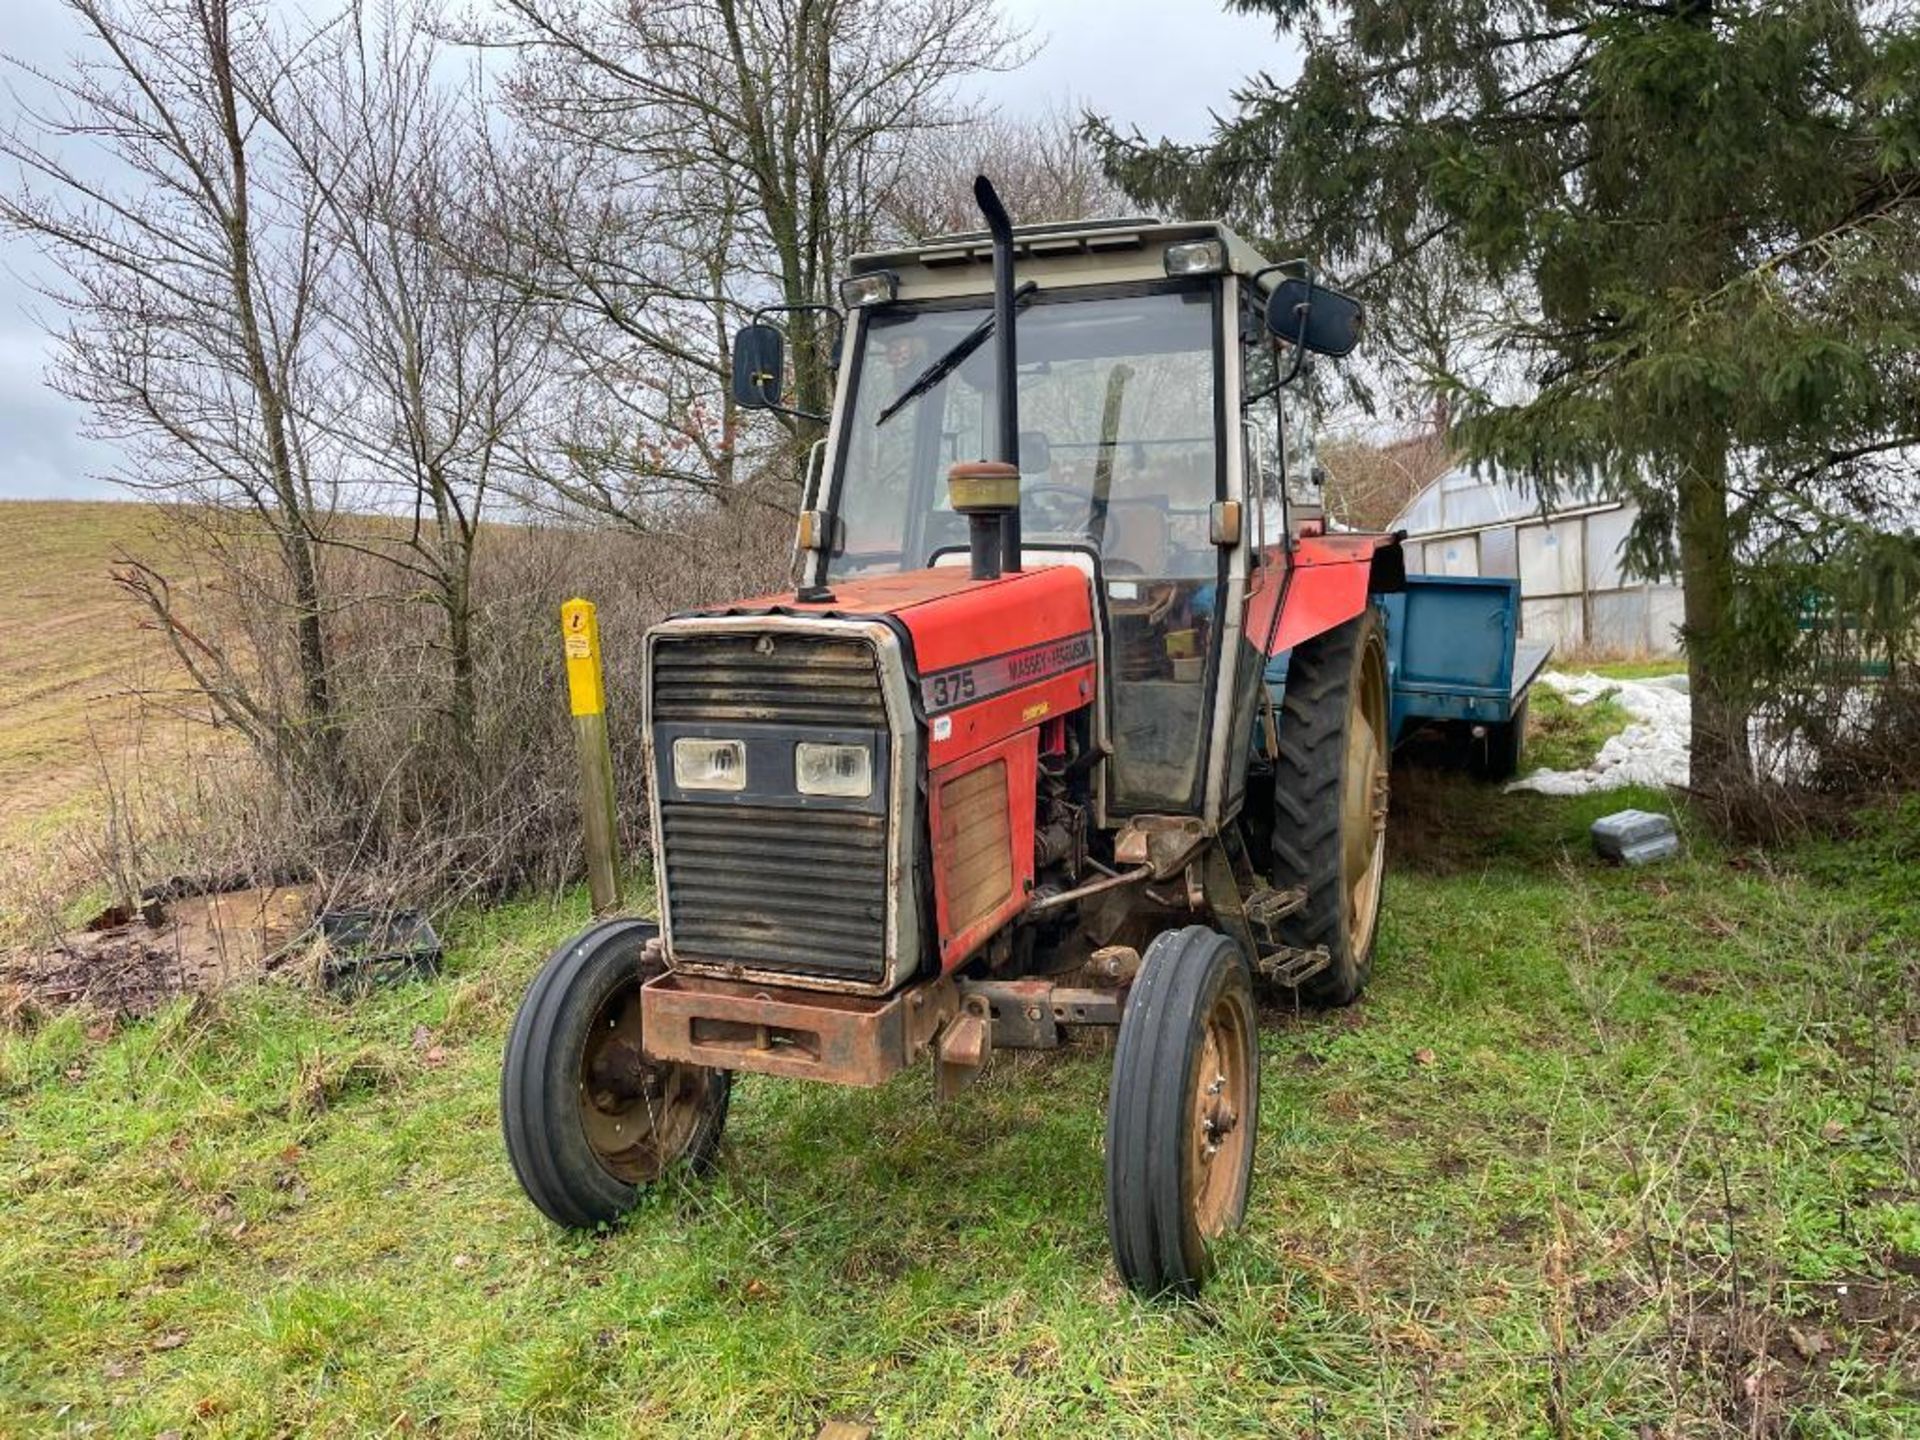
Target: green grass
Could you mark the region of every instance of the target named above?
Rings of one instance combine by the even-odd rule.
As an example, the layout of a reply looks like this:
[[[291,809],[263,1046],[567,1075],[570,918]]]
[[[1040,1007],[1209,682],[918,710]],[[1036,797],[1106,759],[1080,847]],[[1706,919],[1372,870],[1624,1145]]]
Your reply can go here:
[[[1640,680],[1686,673],[1686,663],[1683,657],[1654,657],[1645,659],[1600,661],[1591,662],[1574,660],[1557,662],[1555,667],[1572,673],[1593,673],[1606,678]]]
[[[1623,731],[1633,718],[1608,691],[1586,704],[1577,704],[1546,685],[1535,684],[1528,697],[1528,725],[1524,769],[1580,770],[1590,766],[1607,739]]]
[[[1556,802],[1419,776],[1400,785],[1386,923],[1372,990],[1350,1011],[1265,1017],[1262,1124],[1251,1213],[1201,1305],[1142,1304],[1117,1287],[1106,1255],[1101,1196],[1105,1048],[999,1058],[979,1086],[941,1107],[922,1071],[870,1093],[743,1080],[716,1179],[665,1187],[615,1233],[568,1236],[525,1205],[501,1156],[494,1095],[503,1034],[522,986],[582,908],[525,904],[461,920],[445,975],[344,1003],[277,986],[232,994],[111,1032],[72,1016],[0,1041],[0,1433],[812,1436],[829,1417],[871,1423],[877,1435],[1905,1436],[1920,1430],[1915,1368],[1920,1272],[1919,930],[1920,804],[1875,820],[1860,843],[1774,856],[1726,853],[1689,827],[1682,860],[1639,872],[1592,860],[1583,831],[1605,809],[1669,805],[1650,793]]]

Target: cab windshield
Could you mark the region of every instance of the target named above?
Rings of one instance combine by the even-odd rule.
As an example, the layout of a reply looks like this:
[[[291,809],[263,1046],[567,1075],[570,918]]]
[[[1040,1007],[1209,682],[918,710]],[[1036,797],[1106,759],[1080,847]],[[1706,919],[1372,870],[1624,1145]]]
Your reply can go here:
[[[1094,543],[1109,575],[1213,577],[1217,556],[1208,541],[1208,508],[1217,495],[1213,315],[1210,292],[1189,290],[1031,304],[1017,318],[1023,526],[1027,539],[1073,539]],[[852,418],[844,431],[837,502],[842,542],[828,564],[831,578],[924,566],[939,550],[966,545],[966,521],[947,504],[946,472],[954,461],[991,458],[996,430],[991,339],[942,381],[880,424],[879,416],[919,374],[990,314],[985,306],[875,312],[865,325]]]
[[[1113,715],[1128,762],[1120,767],[1118,803],[1123,808],[1184,804],[1198,783],[1213,609],[1221,557],[1209,536],[1210,506],[1220,495],[1214,295],[1209,285],[1070,298],[1038,297],[1016,317],[1023,540],[1089,543],[1101,556],[1116,672]],[[990,312],[983,304],[959,308],[892,308],[868,314],[860,342],[854,402],[843,427],[834,504],[840,523],[829,579],[927,566],[943,550],[965,549],[968,523],[948,504],[946,474],[954,461],[992,458],[997,435],[991,339],[933,387],[881,420],[906,389]]]

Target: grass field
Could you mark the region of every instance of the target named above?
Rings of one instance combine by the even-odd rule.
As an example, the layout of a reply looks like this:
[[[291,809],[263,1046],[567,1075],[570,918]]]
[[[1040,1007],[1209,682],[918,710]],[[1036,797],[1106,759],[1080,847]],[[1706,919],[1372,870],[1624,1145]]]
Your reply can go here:
[[[1556,660],[1554,667],[1571,673],[1589,672],[1613,679],[1635,680],[1684,673],[1686,669],[1685,659],[1678,657],[1655,657],[1646,659],[1588,661],[1576,658]]]
[[[111,752],[124,743],[133,706],[130,692],[144,680],[151,682],[164,666],[164,644],[137,626],[138,615],[112,584],[111,569],[122,548],[152,555],[157,512],[152,507],[124,502],[0,501],[0,846],[24,838],[35,824],[84,802],[98,780],[95,744]]]
[[[1201,1305],[1144,1304],[1118,1289],[1107,1258],[1100,1195],[1105,1048],[1001,1059],[959,1103],[935,1105],[925,1072],[863,1094],[743,1080],[717,1178],[667,1187],[614,1233],[568,1236],[520,1198],[500,1151],[495,1094],[503,1035],[520,991],[551,945],[584,919],[577,899],[461,917],[445,974],[346,1003],[283,987],[228,993],[119,1030],[73,1015],[0,1041],[0,1433],[812,1436],[831,1418],[873,1425],[876,1435],[1909,1436],[1920,1432],[1920,1102],[1914,1097],[1920,1029],[1920,805],[1880,818],[1857,844],[1770,857],[1725,852],[1695,833],[1682,861],[1642,872],[1603,868],[1583,841],[1592,816],[1652,793],[1563,802],[1417,777],[1399,786],[1386,925],[1372,991],[1350,1011],[1265,1016],[1262,1120],[1252,1212]]]

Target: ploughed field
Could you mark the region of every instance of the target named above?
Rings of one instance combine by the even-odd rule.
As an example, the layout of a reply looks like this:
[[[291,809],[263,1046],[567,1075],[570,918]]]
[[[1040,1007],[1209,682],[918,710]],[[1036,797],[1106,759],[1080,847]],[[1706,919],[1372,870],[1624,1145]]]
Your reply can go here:
[[[89,802],[105,772],[120,780],[125,772],[137,692],[178,688],[163,639],[139,625],[140,614],[112,583],[112,569],[123,551],[150,558],[169,553],[157,534],[160,512],[148,505],[116,502],[0,501],[0,849],[30,844],[34,826]]]
[[[1603,867],[1584,842],[1595,815],[1662,796],[1506,797],[1457,779],[1398,776],[1385,930],[1372,991],[1343,1013],[1265,1013],[1262,1120],[1251,1214],[1200,1305],[1142,1304],[1118,1288],[1108,1263],[1101,1202],[1106,1046],[999,1059],[975,1090],[942,1108],[922,1071],[862,1094],[749,1078],[740,1083],[717,1177],[666,1188],[610,1234],[559,1233],[520,1198],[497,1139],[496,1085],[503,1037],[522,986],[584,908],[528,904],[455,918],[445,972],[346,1001],[275,983],[184,1000],[131,1024],[70,1012],[0,1038],[0,1433],[813,1436],[834,1419],[883,1435],[1908,1436],[1920,1430],[1920,803],[1869,818],[1856,840],[1765,855],[1724,849],[1689,826],[1682,860],[1639,872]]]

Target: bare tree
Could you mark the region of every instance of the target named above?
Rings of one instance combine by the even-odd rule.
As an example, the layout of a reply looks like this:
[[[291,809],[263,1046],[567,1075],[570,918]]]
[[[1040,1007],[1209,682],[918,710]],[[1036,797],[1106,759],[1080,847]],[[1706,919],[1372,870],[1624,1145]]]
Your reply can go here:
[[[1455,463],[1446,441],[1443,417],[1437,416],[1432,423],[1400,436],[1383,436],[1378,427],[1321,440],[1315,452],[1326,470],[1325,503],[1329,515],[1346,527],[1363,530],[1383,530],[1411,500]]]
[[[350,471],[356,500],[389,522],[336,531],[332,541],[381,557],[442,616],[447,688],[427,701],[445,722],[455,758],[469,779],[478,780],[475,561],[485,511],[528,440],[550,377],[551,312],[508,278],[533,266],[501,219],[498,164],[477,80],[453,84],[444,77],[448,53],[433,37],[430,12],[400,7],[370,18],[357,8],[348,12],[326,66],[268,115],[287,147],[292,177],[319,199],[322,232],[338,255],[316,299],[333,397],[324,420]]]
[[[911,241],[935,235],[978,230],[982,224],[971,186],[976,175],[988,173],[1018,222],[1035,223],[1113,217],[1129,213],[1127,197],[1106,174],[1098,152],[1084,134],[1080,118],[1069,109],[1052,109],[1032,117],[997,115],[967,126],[924,132],[910,148],[897,180],[882,197],[886,226]]]
[[[521,62],[507,89],[513,115],[561,157],[520,213],[546,228],[539,245],[552,259],[543,279],[548,296],[572,308],[577,375],[597,382],[571,446],[560,492],[571,502],[645,521],[660,493],[734,495],[749,429],[724,395],[731,329],[760,305],[823,305],[850,254],[881,231],[887,198],[907,173],[913,147],[928,135],[979,119],[955,90],[960,79],[1020,61],[1019,41],[992,7],[969,0],[668,0],[636,6],[616,0],[500,0],[510,22],[485,37],[517,48]],[[819,310],[790,310],[795,410],[820,413],[830,397],[829,326]],[[805,425],[788,419],[782,432],[805,435]]]
[[[807,427],[737,414],[725,398],[730,333],[759,306],[825,302],[849,252],[887,233],[887,197],[910,178],[912,146],[972,115],[953,89],[962,73],[1016,53],[993,12],[948,1],[677,0],[643,6],[503,0],[518,58],[502,108],[479,60],[462,77],[431,0],[350,0],[317,24],[275,0],[63,0],[87,28],[90,54],[65,73],[15,72],[31,103],[1,135],[0,221],[41,241],[66,277],[48,292],[66,316],[58,380],[126,450],[125,485],[164,500],[192,538],[162,565],[127,562],[118,578],[172,645],[191,705],[245,736],[272,769],[207,788],[208,842],[175,836],[169,851],[303,870],[383,895],[428,898],[567,873],[576,856],[551,616],[565,593],[591,588],[610,636],[635,637],[666,608],[770,583],[788,549],[761,507],[792,508],[789,458]],[[795,316],[797,404],[824,409],[829,384],[823,311]],[[637,731],[620,739],[627,814],[642,814]],[[612,688],[631,687],[637,645],[613,644]],[[530,494],[564,523],[526,525]],[[626,534],[586,533],[612,516]]]
[[[283,616],[297,662],[298,700],[286,706],[261,706],[242,695],[244,667],[225,662],[205,691],[224,717],[265,748],[277,766],[337,790],[343,779],[318,546],[334,502],[327,456],[303,422],[311,397],[310,355],[316,290],[333,257],[313,196],[274,187],[274,133],[261,123],[260,105],[300,83],[318,35],[283,46],[264,0],[158,0],[131,7],[108,0],[62,0],[94,43],[89,58],[59,74],[10,63],[41,99],[18,99],[21,119],[0,135],[16,183],[0,196],[0,224],[36,239],[67,277],[50,298],[66,313],[55,383],[91,408],[100,433],[124,445],[129,463],[118,479],[133,490],[201,503],[223,517],[237,507],[256,523],[278,565],[253,598]],[[207,659],[164,587],[135,586],[183,658]]]
[[[537,482],[518,496],[538,508],[588,522],[610,518],[645,529],[658,529],[688,507],[738,498],[740,419],[725,391],[725,365],[731,334],[743,312],[725,296],[730,239],[740,224],[738,199],[719,195],[707,206],[642,197],[624,185],[616,156],[546,134],[497,157],[496,185],[519,268],[496,276],[549,310],[553,358],[564,377],[544,427],[523,437],[516,464]]]

